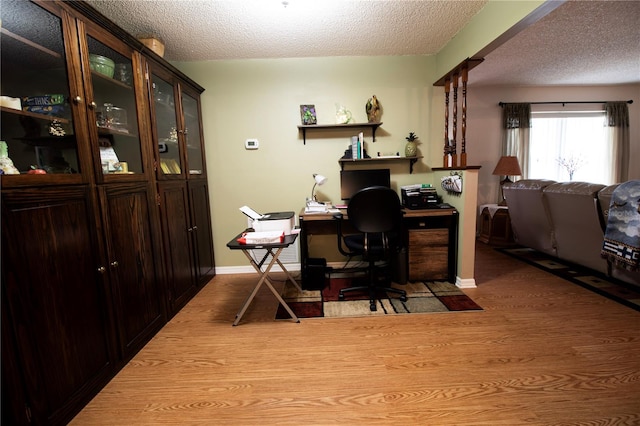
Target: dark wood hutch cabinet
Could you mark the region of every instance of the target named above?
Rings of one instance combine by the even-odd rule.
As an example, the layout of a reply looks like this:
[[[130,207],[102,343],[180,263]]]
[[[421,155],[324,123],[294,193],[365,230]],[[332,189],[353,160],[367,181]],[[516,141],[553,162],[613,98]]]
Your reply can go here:
[[[0,163],[2,255],[2,424],[66,424],[215,273],[200,103],[201,87],[85,3],[77,1],[2,0],[0,33],[1,71]]]
[[[211,277],[214,269],[208,194],[204,158],[204,145],[202,139],[201,112],[199,93],[157,62],[149,60],[146,64],[146,73],[149,79],[149,90],[154,140],[158,140],[158,157],[156,165],[156,173],[165,251],[165,273],[169,295],[169,309],[174,312],[181,308]]]

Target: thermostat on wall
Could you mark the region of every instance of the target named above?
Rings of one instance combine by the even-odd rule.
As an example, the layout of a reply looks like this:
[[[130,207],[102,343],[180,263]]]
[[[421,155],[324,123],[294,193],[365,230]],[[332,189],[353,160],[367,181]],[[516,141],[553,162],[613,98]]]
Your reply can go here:
[[[259,141],[256,139],[247,139],[245,142],[245,148],[248,150],[253,150],[258,149],[259,145]]]

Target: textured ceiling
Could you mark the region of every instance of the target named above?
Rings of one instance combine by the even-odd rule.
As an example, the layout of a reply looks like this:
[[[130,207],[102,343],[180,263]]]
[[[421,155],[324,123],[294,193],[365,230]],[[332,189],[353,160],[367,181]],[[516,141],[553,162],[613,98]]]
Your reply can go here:
[[[485,61],[469,73],[469,84],[498,85],[594,85],[640,83],[640,1],[583,1],[568,1],[534,24],[525,29],[504,44],[485,56]]]
[[[434,55],[462,29],[484,5],[487,1],[381,0],[226,0],[87,0],[90,4],[133,35],[154,34],[165,41],[165,58],[171,61],[196,61],[226,59],[402,55]],[[589,85],[635,83],[640,82],[640,1],[568,1],[485,56],[485,61],[469,73],[469,85]]]
[[[155,34],[165,41],[165,58],[169,60],[188,61],[227,59],[301,57],[401,55],[435,54],[485,5],[486,1],[414,1],[392,0],[379,1],[347,0],[288,0],[286,6],[282,0],[226,0],[214,1],[192,0],[91,0],[90,4],[134,35]]]

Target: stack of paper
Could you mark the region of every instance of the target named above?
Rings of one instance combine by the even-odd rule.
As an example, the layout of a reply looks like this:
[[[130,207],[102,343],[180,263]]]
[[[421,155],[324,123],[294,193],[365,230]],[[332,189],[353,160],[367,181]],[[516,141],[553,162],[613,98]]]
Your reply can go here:
[[[266,231],[262,232],[249,232],[243,233],[239,239],[238,237],[238,242],[242,244],[265,244],[282,243],[284,240],[284,232],[280,231]]]
[[[323,213],[327,212],[328,207],[325,203],[321,203],[314,201],[308,200],[305,209],[305,213]]]

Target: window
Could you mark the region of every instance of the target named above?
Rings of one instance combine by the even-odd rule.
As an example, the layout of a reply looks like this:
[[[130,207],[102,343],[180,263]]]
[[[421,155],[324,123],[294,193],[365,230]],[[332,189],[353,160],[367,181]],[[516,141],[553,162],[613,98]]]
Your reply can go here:
[[[531,117],[532,123],[530,131],[529,161],[528,178],[535,179],[551,179],[559,182],[574,181],[594,182],[606,184],[612,184],[613,154],[613,148],[607,136],[607,130],[604,111],[576,111],[572,112],[542,111],[532,112]]]

